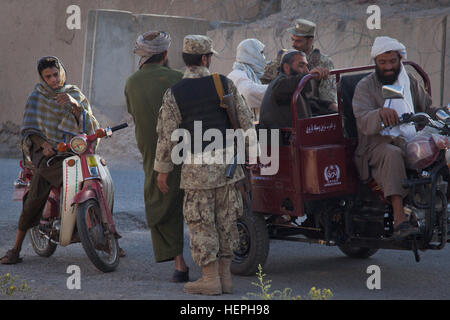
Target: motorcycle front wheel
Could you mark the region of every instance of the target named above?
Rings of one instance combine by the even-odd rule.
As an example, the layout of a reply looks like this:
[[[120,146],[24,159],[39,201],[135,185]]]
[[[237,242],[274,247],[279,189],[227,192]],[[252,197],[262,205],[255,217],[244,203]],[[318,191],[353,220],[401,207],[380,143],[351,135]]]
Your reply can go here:
[[[119,247],[118,242],[114,235],[103,225],[101,217],[101,210],[97,202],[97,201],[91,199],[78,206],[77,215],[77,230],[83,247],[87,255],[93,264],[102,272],[111,272],[115,270],[119,263]]]
[[[49,240],[49,239],[45,237],[39,229],[39,226],[34,226],[36,227],[31,228],[29,232],[32,246],[35,253],[42,257],[50,257],[55,251],[58,245],[54,243]]]

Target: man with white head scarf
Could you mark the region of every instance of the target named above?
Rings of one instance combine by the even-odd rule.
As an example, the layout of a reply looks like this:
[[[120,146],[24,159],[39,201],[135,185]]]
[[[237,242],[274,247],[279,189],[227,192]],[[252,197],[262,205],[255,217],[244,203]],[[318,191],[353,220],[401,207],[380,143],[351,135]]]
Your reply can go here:
[[[394,213],[394,237],[403,238],[417,232],[417,228],[408,222],[403,207],[403,199],[407,194],[407,190],[401,187],[406,175],[404,157],[404,151],[405,141],[415,135],[415,128],[408,126],[392,127],[399,123],[399,118],[403,113],[418,112],[425,112],[433,116],[437,109],[431,106],[432,102],[431,98],[414,77],[407,73],[402,63],[402,59],[406,58],[406,47],[395,39],[388,37],[377,37],[374,42],[371,53],[375,63],[375,71],[361,80],[356,87],[352,103],[358,131],[358,145],[355,155],[355,160],[361,179],[366,181],[372,176],[383,191],[385,198],[391,201]],[[390,99],[385,100],[382,95],[382,85],[403,85],[405,99],[394,100]],[[384,126],[392,128],[383,129]]]
[[[156,128],[159,111],[165,91],[182,78],[183,73],[167,68],[167,60],[168,51],[171,41],[170,35],[164,32],[151,31],[138,36],[133,52],[140,57],[137,71],[128,78],[125,88],[125,93],[128,112],[132,115],[135,125],[135,133],[137,144],[143,158],[143,167],[145,174],[144,195],[147,223],[151,232],[154,254],[156,262],[175,261],[175,269],[172,279],[175,283],[188,281],[188,271],[183,256],[183,247],[184,241],[183,232],[184,228],[183,224],[182,205],[184,193],[179,187],[180,182],[181,166],[176,166],[166,180],[171,189],[165,197],[159,190],[156,181],[157,174],[153,169],[158,138]]]
[[[263,52],[265,45],[256,39],[245,39],[237,46],[236,61],[233,65],[233,71],[227,75],[229,79],[231,79],[236,86],[239,92],[242,94],[248,105],[254,113],[258,120],[259,111],[265,92],[267,88],[267,84],[262,84],[260,79],[264,73],[264,69],[266,65],[266,61]]]

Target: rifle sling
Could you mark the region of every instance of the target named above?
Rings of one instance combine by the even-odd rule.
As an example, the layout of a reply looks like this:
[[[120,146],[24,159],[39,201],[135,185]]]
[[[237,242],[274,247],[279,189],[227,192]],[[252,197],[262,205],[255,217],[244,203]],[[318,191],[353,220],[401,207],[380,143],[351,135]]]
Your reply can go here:
[[[219,99],[220,103],[220,107],[226,110],[227,114],[227,115],[234,130],[236,130],[240,127],[238,126],[235,114],[235,109],[227,104],[225,103],[224,98],[225,93],[224,90],[220,76],[218,73],[213,73],[212,76],[214,83]]]
[[[224,91],[223,86],[218,73],[213,73],[212,76],[215,86],[220,102],[220,107],[225,109],[231,124],[234,130],[236,130],[239,128],[235,114],[235,108],[228,105],[224,102]],[[243,170],[245,178],[243,180],[236,182],[235,186],[241,193],[244,201],[248,208],[251,204],[248,193],[250,191],[249,180],[249,173],[243,165]]]

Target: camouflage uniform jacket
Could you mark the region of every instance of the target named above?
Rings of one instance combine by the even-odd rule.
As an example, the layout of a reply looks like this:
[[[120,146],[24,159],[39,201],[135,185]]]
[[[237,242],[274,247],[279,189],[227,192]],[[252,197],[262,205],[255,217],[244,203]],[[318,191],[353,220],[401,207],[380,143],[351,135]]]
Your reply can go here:
[[[325,68],[329,70],[334,70],[334,65],[331,59],[327,56],[323,54],[317,49],[313,49],[307,56],[308,65],[309,71],[316,67]],[[337,97],[336,88],[333,80],[334,76],[329,76],[328,79],[324,79],[320,80],[318,89],[319,93],[319,99],[322,100],[337,103]]]
[[[158,137],[154,167],[156,171],[166,173],[172,171],[173,165],[171,158],[171,152],[178,142],[176,141],[171,141],[172,132],[178,128],[182,122],[181,113],[171,89],[169,88],[166,92],[163,98],[163,103],[159,113],[157,129]],[[185,189],[212,189],[236,182],[244,178],[243,170],[239,165],[232,180],[225,177],[227,165],[224,160],[224,164],[197,164],[184,162],[181,175],[180,188]],[[228,83],[229,92],[233,95],[240,127],[245,131],[249,129],[254,129],[252,113],[230,79]],[[199,78],[211,75],[207,67],[187,67],[183,78]]]

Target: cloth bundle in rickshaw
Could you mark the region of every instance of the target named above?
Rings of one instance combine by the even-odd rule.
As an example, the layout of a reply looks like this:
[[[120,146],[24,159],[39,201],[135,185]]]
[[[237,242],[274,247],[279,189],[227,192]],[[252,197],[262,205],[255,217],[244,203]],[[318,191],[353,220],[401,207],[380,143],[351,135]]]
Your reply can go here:
[[[427,167],[431,165],[437,158],[441,149],[444,149],[450,146],[450,142],[448,137],[442,135],[426,132],[420,131],[418,134],[409,140],[406,146],[406,163],[408,168],[413,169],[422,169]]]

